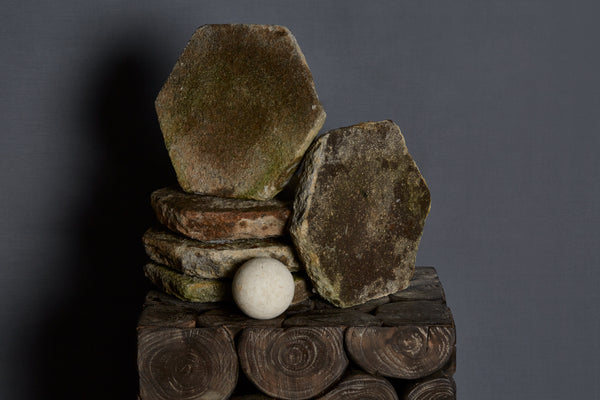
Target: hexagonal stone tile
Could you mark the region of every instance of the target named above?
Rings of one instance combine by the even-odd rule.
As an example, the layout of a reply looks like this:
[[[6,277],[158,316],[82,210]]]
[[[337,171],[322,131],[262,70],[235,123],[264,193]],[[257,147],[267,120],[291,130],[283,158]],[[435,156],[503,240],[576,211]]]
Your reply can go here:
[[[390,121],[364,123],[331,131],[318,138],[307,153],[294,206],[290,230],[295,245],[314,287],[323,298],[340,307],[349,307],[396,292],[407,287],[414,270],[416,255],[426,217],[430,209],[430,192],[408,150],[399,127]]]
[[[272,198],[283,188],[325,120],[325,113],[318,99],[310,71],[295,39],[287,28],[279,26],[233,24],[201,26],[192,36],[156,99],[155,105],[167,148],[181,187],[188,192],[219,196],[263,200]]]

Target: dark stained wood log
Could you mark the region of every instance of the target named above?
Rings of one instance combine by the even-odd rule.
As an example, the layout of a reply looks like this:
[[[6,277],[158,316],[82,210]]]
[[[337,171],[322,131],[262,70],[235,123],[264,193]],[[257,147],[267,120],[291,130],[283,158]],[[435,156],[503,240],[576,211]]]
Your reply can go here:
[[[346,332],[346,347],[350,356],[362,369],[372,374],[378,374],[388,377],[407,379],[415,379],[429,375],[442,368],[449,360],[454,350],[455,342],[454,328],[447,326],[400,326],[396,327],[350,327]]]
[[[171,306],[157,305],[145,307],[138,320],[138,329],[151,326],[173,327],[184,328],[194,328],[196,325],[196,313],[191,310],[180,308],[175,309]]]
[[[380,320],[370,314],[348,309],[324,309],[298,313],[293,315],[284,320],[283,327],[318,327],[373,326],[377,326],[381,325]]]
[[[426,266],[418,266],[420,267],[415,267],[415,269],[412,280],[425,279],[437,278],[437,272],[435,268],[434,267]]]
[[[450,358],[444,367],[443,367],[441,372],[445,374],[447,376],[451,376],[455,374],[456,370],[456,345]]]
[[[362,312],[369,313],[376,309],[379,306],[390,302],[389,296],[383,296],[383,297],[371,300],[359,305],[354,306],[343,309],[346,310],[353,310]],[[319,298],[315,298],[317,299],[313,299],[314,305],[314,310],[327,309],[340,309],[324,300]]]
[[[436,325],[453,326],[454,324],[452,315],[450,310],[444,303],[433,301],[400,301],[382,305],[376,309],[375,316],[381,320],[384,326],[403,326],[408,325],[427,326]]]
[[[273,398],[262,394],[246,394],[248,395],[243,395],[235,396],[231,397],[231,400],[277,400]]]
[[[247,328],[241,332],[238,343],[238,352],[241,368],[249,379],[263,392],[270,396],[282,399],[309,399],[324,391],[338,380],[343,374],[348,364],[348,360],[343,349],[343,332],[341,328],[331,327],[322,327],[316,328],[299,327],[295,328]]]
[[[354,371],[348,374],[325,395],[318,398],[320,400],[336,400],[340,399],[347,400],[399,400],[394,388],[386,379],[370,375],[363,372]]]
[[[426,378],[408,383],[400,395],[400,400],[456,400],[456,385],[452,377],[448,376],[437,376],[439,377]]]
[[[196,323],[198,327],[217,327],[221,326],[226,327],[233,336],[236,336],[239,331],[245,328],[254,327],[271,327],[269,328],[281,327],[285,316],[279,316],[271,319],[265,320],[254,319],[247,316],[237,309],[231,306],[218,309],[208,311],[196,317]]]
[[[236,385],[238,376],[238,362],[232,337],[225,328],[186,329],[170,328],[146,328],[138,330],[138,367],[140,382],[140,396],[142,400],[203,399],[212,399],[217,400],[229,398]]]
[[[414,274],[407,288],[394,294],[389,295],[391,302],[402,301],[431,300],[445,302],[445,295],[437,273],[433,267],[417,267]]]

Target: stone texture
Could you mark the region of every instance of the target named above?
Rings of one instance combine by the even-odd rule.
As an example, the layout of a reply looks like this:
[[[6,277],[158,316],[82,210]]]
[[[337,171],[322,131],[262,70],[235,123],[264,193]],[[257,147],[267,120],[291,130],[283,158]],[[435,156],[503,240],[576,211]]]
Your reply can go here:
[[[223,198],[190,194],[174,188],[163,188],[151,193],[151,203],[159,221],[172,230],[194,239],[205,241],[217,241],[274,237],[283,235],[291,212],[290,204],[277,200],[260,201]]]
[[[191,276],[208,279],[223,278],[232,278],[239,266],[244,262],[252,258],[261,257],[270,257],[278,260],[287,266],[290,271],[297,271],[300,267],[291,244],[280,239],[254,239],[217,243],[203,242],[186,238],[168,231],[151,228],[142,236],[147,255],[154,261],[167,266]]]
[[[391,121],[364,123],[331,131],[317,139],[307,153],[296,196],[290,230],[296,248],[316,291],[325,299],[340,307],[351,307],[398,291],[407,287],[414,270],[415,259],[425,220],[430,208],[430,193],[424,180],[409,153],[399,128]]]
[[[201,279],[192,277],[185,275],[161,265],[150,263],[144,267],[145,276],[160,289],[167,293],[185,301],[196,302],[217,302],[231,300],[231,286],[230,281],[214,279]]]
[[[325,113],[318,99],[310,71],[295,39],[287,28],[278,26],[231,24],[202,26],[192,36],[156,99],[155,105],[167,148],[181,186],[185,191],[218,196],[263,200],[271,198],[279,192],[291,175],[325,120]]]
[[[190,302],[200,303],[229,302],[233,301],[231,290],[231,279],[204,279],[186,275],[162,265],[154,263],[147,263],[144,268],[145,276],[156,286],[164,292],[179,299]],[[306,282],[301,282],[306,279],[297,273],[293,273],[294,287],[294,294],[291,305],[304,301],[308,298],[307,287]],[[201,306],[205,307],[209,306],[200,304],[194,307]]]

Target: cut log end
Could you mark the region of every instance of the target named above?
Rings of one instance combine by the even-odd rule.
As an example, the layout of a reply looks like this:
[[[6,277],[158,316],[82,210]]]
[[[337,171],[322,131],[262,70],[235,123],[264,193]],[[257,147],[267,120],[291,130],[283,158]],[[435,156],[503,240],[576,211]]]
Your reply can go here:
[[[343,348],[343,332],[341,328],[326,327],[316,328],[298,328],[285,329],[279,328],[249,328],[244,330],[239,338],[238,351],[241,367],[250,380],[263,392],[271,396],[282,399],[309,399],[323,392],[340,378],[349,364]]]
[[[331,390],[326,394],[318,399],[321,400],[335,400],[339,399],[350,400],[399,400],[394,388],[386,379],[359,372],[353,372],[345,377]]]
[[[408,385],[401,398],[403,400],[456,400],[456,386],[452,377],[444,376],[430,379],[424,379]]]
[[[173,328],[144,328],[138,332],[138,368],[140,379],[140,397],[144,400],[188,399],[207,398],[216,400],[229,398],[237,383],[238,371],[238,363],[232,337],[224,328],[182,329]]]
[[[366,371],[372,374],[378,374],[388,377],[407,379],[417,379],[428,375],[442,368],[450,358],[454,350],[455,340],[454,327],[436,326],[431,327],[413,326],[404,326],[402,327],[353,327],[348,329],[346,333],[346,346],[352,359]]]

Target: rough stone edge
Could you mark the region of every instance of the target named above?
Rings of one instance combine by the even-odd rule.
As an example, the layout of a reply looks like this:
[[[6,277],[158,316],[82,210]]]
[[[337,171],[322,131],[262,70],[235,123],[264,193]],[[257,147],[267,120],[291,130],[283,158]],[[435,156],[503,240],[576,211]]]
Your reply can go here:
[[[331,284],[318,279],[313,275],[311,266],[314,262],[308,253],[310,253],[297,244],[306,236],[307,225],[306,220],[307,209],[310,209],[311,199],[308,195],[310,191],[303,188],[315,189],[318,174],[307,174],[303,172],[309,168],[316,170],[316,166],[321,165],[323,160],[323,155],[328,139],[327,132],[325,134],[316,139],[306,153],[302,172],[299,180],[295,197],[292,208],[292,213],[289,224],[289,231],[298,256],[315,290],[320,293],[324,286],[330,288]],[[304,204],[306,206],[300,209],[300,204]]]

